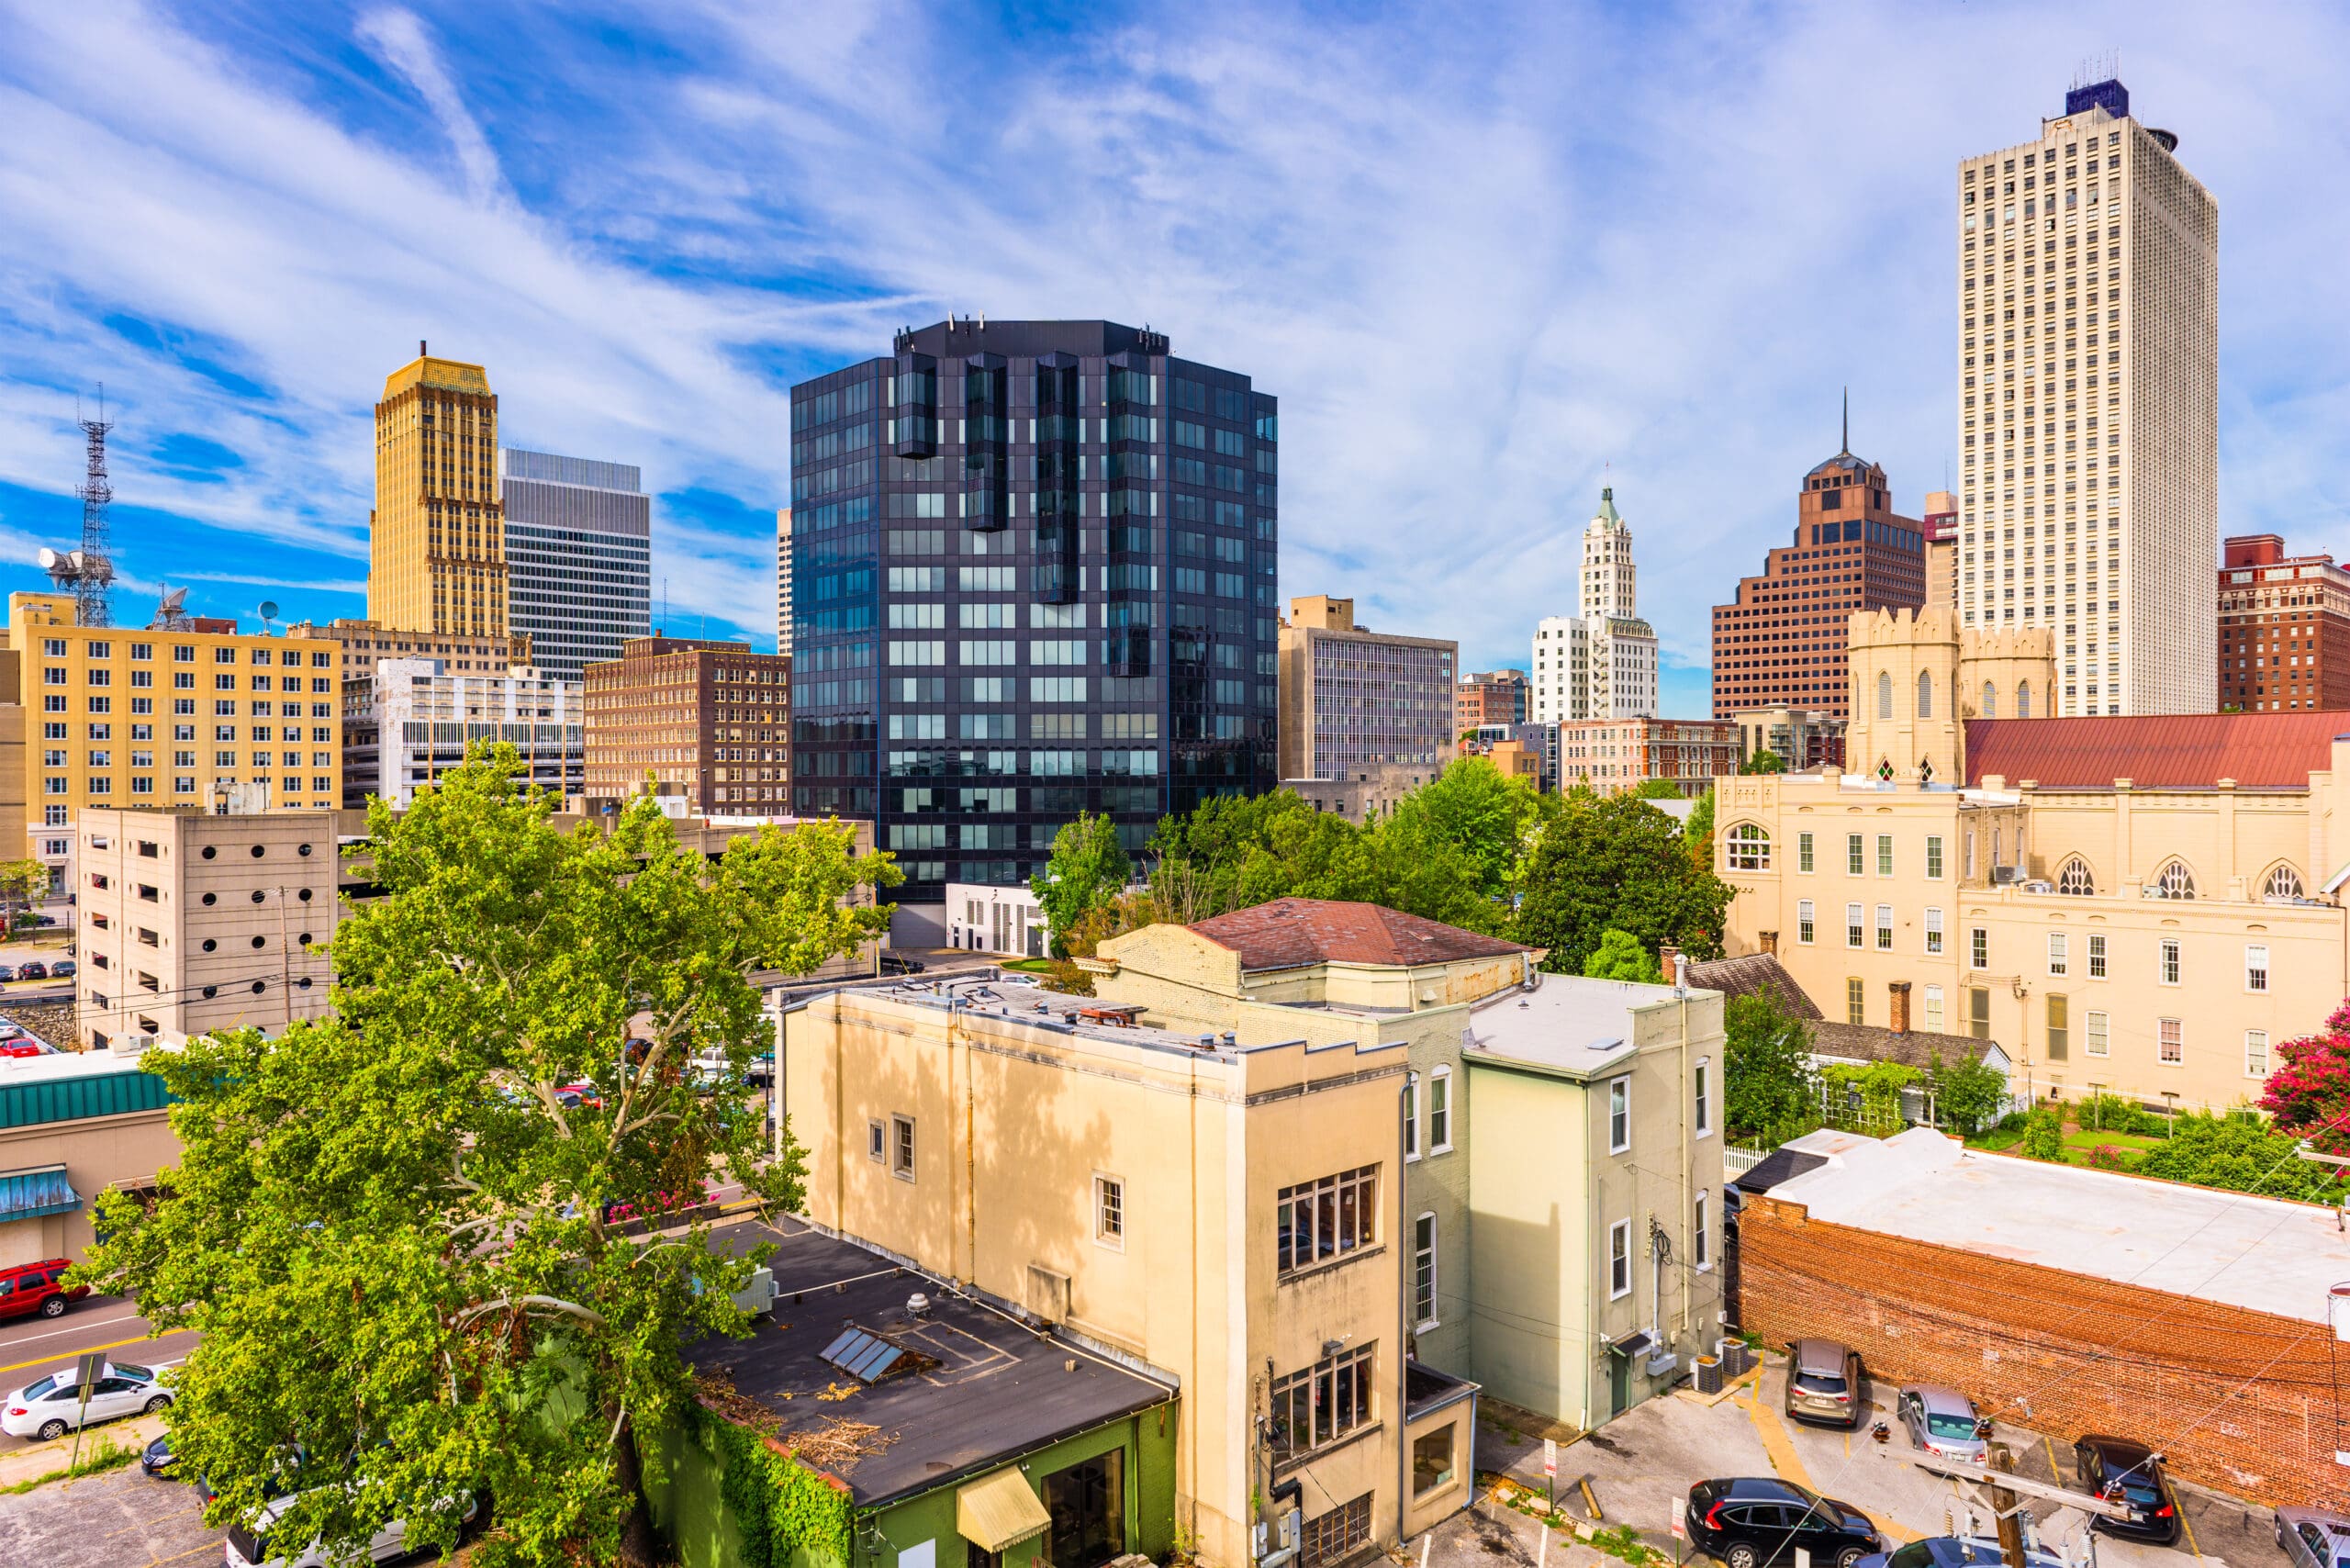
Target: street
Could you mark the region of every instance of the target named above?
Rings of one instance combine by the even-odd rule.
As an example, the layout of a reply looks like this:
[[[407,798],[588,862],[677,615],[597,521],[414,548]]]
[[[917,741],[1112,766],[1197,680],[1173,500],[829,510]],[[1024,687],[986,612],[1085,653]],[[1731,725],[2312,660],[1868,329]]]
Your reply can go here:
[[[147,1338],[148,1325],[130,1302],[119,1297],[92,1295],[77,1303],[61,1318],[32,1317],[0,1326],[0,1393],[12,1392],[53,1372],[71,1369],[77,1355],[101,1350],[114,1358],[136,1364],[150,1365],[184,1360],[197,1338],[186,1331]],[[0,1456],[41,1445],[31,1439],[0,1434]]]

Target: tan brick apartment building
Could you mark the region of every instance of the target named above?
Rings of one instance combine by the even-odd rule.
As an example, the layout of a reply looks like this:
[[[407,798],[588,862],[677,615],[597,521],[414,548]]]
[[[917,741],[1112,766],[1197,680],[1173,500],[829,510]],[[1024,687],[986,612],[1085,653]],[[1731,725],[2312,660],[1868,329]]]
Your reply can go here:
[[[672,638],[657,634],[626,643],[621,659],[586,667],[582,705],[586,728],[585,795],[624,800],[652,784],[656,792],[684,796],[697,814],[780,816],[789,814],[789,658],[754,652],[747,642]]]
[[[1456,735],[1482,726],[1512,726],[1530,721],[1531,688],[1527,671],[1508,669],[1499,671],[1472,673],[1462,677],[1457,689],[1454,724]]]
[[[1651,779],[1667,779],[1687,796],[1702,795],[1717,777],[1736,772],[1742,756],[1740,724],[1729,720],[1676,720],[1648,718],[1571,722],[1557,726],[1561,788],[1567,789],[1582,784],[1605,796],[1626,792]]]
[[[2279,535],[2262,534],[2227,538],[2218,581],[2219,702],[2223,711],[2263,712],[2350,708],[2350,575],[2327,554],[2288,555]]]

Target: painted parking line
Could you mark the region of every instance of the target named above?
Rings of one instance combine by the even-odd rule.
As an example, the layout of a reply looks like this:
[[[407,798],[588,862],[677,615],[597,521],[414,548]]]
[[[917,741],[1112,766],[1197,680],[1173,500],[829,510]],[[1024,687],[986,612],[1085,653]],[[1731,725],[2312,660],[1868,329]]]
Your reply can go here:
[[[142,1336],[106,1343],[84,1347],[78,1350],[62,1352],[29,1361],[0,1366],[0,1373],[4,1373],[52,1363],[83,1354],[141,1344],[156,1342],[157,1337]],[[182,1330],[175,1332],[185,1333],[192,1330]]]
[[[1815,1492],[1821,1490],[1813,1481],[1781,1416],[1762,1403],[1758,1378],[1753,1400],[1748,1405],[1748,1414],[1775,1473],[1785,1478]],[[1867,1515],[1887,1539],[1901,1545],[1920,1539],[1919,1533],[1887,1515],[1871,1512]],[[1849,1432],[1846,1436],[1848,1468],[1850,1461]]]

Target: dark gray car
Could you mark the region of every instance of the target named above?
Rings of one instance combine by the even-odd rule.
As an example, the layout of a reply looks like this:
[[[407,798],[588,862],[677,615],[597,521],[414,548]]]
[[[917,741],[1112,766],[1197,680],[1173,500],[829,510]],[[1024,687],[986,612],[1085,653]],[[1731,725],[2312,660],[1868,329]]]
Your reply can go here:
[[[1857,1354],[1841,1343],[1822,1338],[1804,1338],[1790,1345],[1785,1402],[1785,1412],[1793,1418],[1824,1421],[1856,1429],[1867,1407],[1863,1386],[1863,1366]]]
[[[1914,1384],[1902,1387],[1896,1402],[1896,1415],[1908,1433],[1913,1446],[1936,1455],[1980,1463],[1987,1462],[1987,1443],[1979,1434],[1979,1417],[1971,1400],[1964,1394],[1944,1384]]]
[[[2296,1568],[2342,1568],[2350,1563],[2350,1518],[2312,1508],[2288,1506],[2277,1508],[2274,1517],[2277,1542]]]

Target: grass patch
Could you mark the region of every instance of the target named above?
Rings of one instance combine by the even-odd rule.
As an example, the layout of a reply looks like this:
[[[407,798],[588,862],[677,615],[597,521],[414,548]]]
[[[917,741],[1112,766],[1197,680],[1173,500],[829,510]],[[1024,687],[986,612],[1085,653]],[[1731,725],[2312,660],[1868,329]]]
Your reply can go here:
[[[1022,958],[1000,961],[1000,967],[1009,970],[1040,974],[1049,973],[1051,969],[1049,960],[1038,958]]]
[[[52,1482],[92,1475],[122,1468],[139,1457],[140,1450],[116,1443],[110,1436],[101,1436],[78,1462],[6,1487],[0,1487],[0,1495],[22,1494]]]
[[[1987,1151],[1998,1151],[2011,1148],[2022,1140],[2023,1128],[2002,1128],[1995,1127],[1986,1133],[1964,1140],[1966,1147]]]
[[[2141,1152],[2161,1147],[2164,1140],[2158,1137],[2109,1131],[2104,1132],[2083,1130],[2066,1134],[2063,1144],[2066,1148],[2084,1152],[2103,1146]]]

